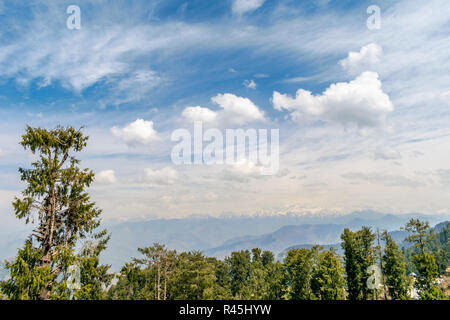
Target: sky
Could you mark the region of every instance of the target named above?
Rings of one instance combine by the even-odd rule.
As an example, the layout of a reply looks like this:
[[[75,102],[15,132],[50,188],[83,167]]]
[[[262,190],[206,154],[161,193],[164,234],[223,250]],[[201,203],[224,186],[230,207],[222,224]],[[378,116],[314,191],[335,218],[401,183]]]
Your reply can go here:
[[[25,186],[19,180],[18,167],[28,167],[33,157],[18,145],[26,125],[49,128],[59,125],[85,126],[84,132],[90,137],[87,149],[78,155],[83,165],[96,172],[96,181],[88,191],[103,210],[104,220],[116,221],[209,215],[213,216],[298,213],[331,214],[370,209],[382,212],[450,214],[450,2],[446,0],[376,0],[364,1],[330,0],[277,1],[265,0],[181,1],[177,0],[91,1],[2,0],[0,4],[0,207],[0,222],[4,225],[14,225],[11,202]],[[279,129],[279,171],[270,177],[257,174],[258,165],[244,159],[233,164],[201,165],[175,165],[171,159],[171,133],[179,128],[193,129],[193,121],[202,121],[205,127],[223,130],[236,128]],[[80,7],[80,28],[69,29],[66,24],[73,12],[67,10],[72,4]],[[380,9],[379,19],[373,20],[373,4]]]

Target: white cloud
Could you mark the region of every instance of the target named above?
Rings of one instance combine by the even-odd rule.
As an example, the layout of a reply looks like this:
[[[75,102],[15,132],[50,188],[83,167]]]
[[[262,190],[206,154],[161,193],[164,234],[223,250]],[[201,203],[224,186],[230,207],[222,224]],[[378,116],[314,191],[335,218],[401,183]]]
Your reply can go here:
[[[103,170],[96,174],[96,181],[102,184],[112,184],[116,182],[117,182],[117,178],[116,178],[114,170]]]
[[[171,185],[175,183],[179,178],[179,176],[178,172],[174,169],[170,167],[166,167],[159,170],[155,170],[148,168],[144,170],[145,174],[145,182],[153,183],[163,185]]]
[[[255,89],[256,89],[257,86],[255,82],[253,81],[255,80],[245,80],[243,83],[243,84],[246,88]]]
[[[121,139],[129,146],[133,146],[141,144],[143,145],[148,144],[152,142],[160,140],[160,139],[156,131],[154,130],[152,121],[146,121],[142,119],[138,119],[122,128],[116,126],[111,128],[112,134]]]
[[[187,107],[183,110],[182,115],[185,118],[189,121],[197,121],[210,122],[214,122],[217,118],[217,112],[211,110],[207,108],[205,108],[198,106],[194,106],[196,107]]]
[[[313,79],[312,77],[294,77],[292,78],[288,78],[281,81],[279,82],[286,83],[297,83],[309,81]]]
[[[238,14],[243,14],[247,12],[252,11],[257,9],[263,5],[265,0],[234,0],[232,5],[232,9],[233,13]]]
[[[309,91],[301,89],[298,90],[295,98],[275,91],[273,94],[273,104],[275,109],[280,111],[284,109],[290,111],[292,119],[296,121],[302,120],[303,117],[310,117],[339,123],[345,126],[352,125],[356,125],[359,129],[374,127],[384,124],[387,114],[393,111],[394,107],[388,95],[382,91],[382,83],[378,78],[378,74],[374,72],[365,72],[352,81],[333,84],[320,95],[314,95]]]
[[[211,99],[215,103],[219,105],[223,110],[223,116],[225,121],[229,123],[236,124],[243,124],[248,122],[259,121],[265,121],[264,114],[250,99],[242,97],[237,96],[229,93],[219,94]]]
[[[356,74],[369,68],[373,67],[376,63],[380,62],[381,57],[383,53],[382,48],[378,45],[374,43],[371,43],[362,47],[359,52],[349,52],[348,57],[344,59],[339,61],[339,63],[348,73],[352,74]]]
[[[385,148],[381,148],[375,151],[374,155],[374,159],[377,160],[381,159],[382,160],[394,160],[401,159],[402,157],[400,153],[396,150],[392,148],[388,147],[383,147]]]
[[[43,118],[43,114],[41,112],[37,113],[27,112],[27,116],[32,117],[38,118],[41,119]]]
[[[262,178],[261,171],[261,166],[258,165],[252,162],[247,159],[240,159],[230,166],[224,170],[223,179],[235,181],[240,182],[247,182],[251,178]]]
[[[163,82],[163,78],[157,73],[151,70],[142,69],[131,73],[121,79],[116,84],[114,80],[112,84],[114,89],[107,99],[106,103],[110,103],[115,105],[119,105],[125,103],[140,101],[147,97],[152,90]]]
[[[201,121],[212,124],[233,125],[242,125],[250,122],[261,121],[265,120],[264,112],[259,109],[250,99],[234,95],[229,93],[215,95],[211,100],[223,109],[216,111],[198,106],[194,107],[186,107],[182,112],[182,116],[189,121]]]

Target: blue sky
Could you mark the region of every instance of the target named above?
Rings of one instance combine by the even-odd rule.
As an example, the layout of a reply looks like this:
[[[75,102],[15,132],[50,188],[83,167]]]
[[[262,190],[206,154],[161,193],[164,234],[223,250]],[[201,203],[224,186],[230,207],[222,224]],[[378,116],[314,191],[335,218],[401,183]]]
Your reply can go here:
[[[362,1],[322,0],[288,1],[253,0],[195,1],[102,1],[19,1],[0,1],[0,208],[3,221],[11,223],[11,200],[24,186],[18,182],[17,167],[27,165],[31,159],[17,144],[26,125],[52,127],[58,124],[84,126],[91,137],[89,147],[81,156],[84,165],[93,169],[99,176],[92,189],[93,197],[104,210],[105,219],[144,219],[158,217],[179,217],[194,214],[219,215],[225,213],[239,214],[303,212],[331,213],[367,209],[398,213],[406,212],[449,213],[450,169],[450,120],[450,3],[444,0]],[[191,128],[195,116],[205,121],[213,117],[210,126],[221,128],[280,128],[280,173],[272,177],[256,177],[249,163],[229,168],[222,166],[175,166],[170,162],[171,132],[178,128]],[[78,5],[81,10],[81,30],[69,30],[66,26],[68,5]],[[381,8],[381,29],[370,31],[366,24],[370,4]]]

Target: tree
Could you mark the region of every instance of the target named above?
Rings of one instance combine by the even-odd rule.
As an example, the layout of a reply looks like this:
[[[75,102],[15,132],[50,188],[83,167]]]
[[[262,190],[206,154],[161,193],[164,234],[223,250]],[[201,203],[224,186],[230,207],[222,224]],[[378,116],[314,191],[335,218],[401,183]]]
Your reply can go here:
[[[271,251],[264,251],[261,256],[262,267],[264,268],[265,279],[264,282],[266,284],[267,288],[263,299],[274,300],[278,300],[282,299],[285,292],[286,292],[284,268],[283,264],[279,261],[275,262],[274,255]]]
[[[321,252],[320,251],[318,264],[313,272],[311,283],[312,291],[317,298],[321,300],[340,300],[344,299],[344,287],[345,281],[343,275],[344,269],[340,260],[334,250],[329,250]]]
[[[420,249],[421,254],[425,254],[425,250],[426,244],[435,238],[435,233],[431,230],[428,222],[423,222],[419,219],[410,219],[403,229],[409,232],[411,234],[404,240],[413,243]]]
[[[314,262],[317,252],[316,250],[310,250],[302,248],[303,249],[293,249],[289,250],[284,262],[286,270],[287,283],[289,288],[289,298],[295,300],[309,300],[314,299],[314,295],[311,289],[311,280],[313,272]]]
[[[125,263],[121,270],[121,275],[117,283],[108,291],[107,296],[108,299],[117,300],[134,300],[153,299],[154,297],[153,286],[148,284],[147,280],[148,278],[152,279],[152,277],[147,270],[141,270],[136,263]]]
[[[446,296],[436,283],[436,281],[438,274],[438,268],[433,255],[427,252],[426,248],[428,243],[435,238],[435,234],[430,228],[428,222],[423,222],[418,219],[411,219],[406,225],[404,229],[410,233],[410,234],[405,240],[414,244],[419,249],[419,253],[413,255],[412,260],[418,273],[415,285],[422,299],[432,300],[437,299],[441,299]]]
[[[211,295],[213,299],[218,300],[229,300],[233,298],[231,287],[232,279],[230,273],[230,269],[229,265],[225,262],[214,258],[213,262],[215,266],[215,276],[216,280],[212,289]]]
[[[97,300],[104,299],[106,296],[105,291],[111,282],[113,277],[113,275],[108,272],[110,265],[100,265],[100,255],[105,249],[110,237],[110,236],[105,229],[93,236],[93,241],[86,241],[80,253],[77,257],[80,270],[80,281],[82,285],[80,289],[73,293],[77,299],[84,300]]]
[[[26,223],[37,223],[37,227],[18,254],[16,260],[6,265],[12,276],[7,282],[2,284],[2,288],[8,297],[20,299],[34,299],[67,298],[66,284],[68,267],[79,262],[78,258],[75,254],[75,246],[80,240],[92,235],[94,230],[100,225],[100,218],[101,210],[96,207],[85,190],[94,181],[94,173],[88,169],[79,169],[80,161],[73,156],[71,152],[81,152],[87,144],[88,137],[83,135],[81,129],[77,130],[72,127],[57,127],[53,130],[49,130],[27,126],[26,132],[22,137],[21,145],[37,156],[37,160],[31,164],[31,169],[19,169],[21,180],[27,183],[20,199],[16,197],[13,203],[14,212],[17,218],[24,219]]]
[[[154,243],[152,247],[142,248],[138,248],[139,252],[144,255],[144,258],[137,259],[133,259],[136,264],[145,266],[149,269],[154,269],[155,271],[154,283],[155,289],[155,300],[167,299],[167,284],[173,268],[175,264],[176,251],[167,250],[164,245],[158,243]]]
[[[200,251],[194,251],[192,252],[184,252],[179,255],[178,260],[177,267],[175,271],[172,284],[173,284],[171,295],[173,299],[191,300],[214,299],[214,296],[216,279],[214,258],[206,258]]]
[[[241,300],[245,294],[245,290],[248,285],[248,281],[250,276],[251,270],[251,256],[249,250],[244,251],[236,252],[232,252],[231,256],[226,258],[225,261],[230,267],[230,273],[232,280],[231,287],[233,296]]]
[[[384,263],[384,267],[383,269],[389,294],[392,300],[403,300],[408,299],[409,280],[406,274],[406,264],[405,259],[403,255],[395,242],[386,230],[382,235],[382,238],[385,242],[385,248],[384,253],[382,260]]]
[[[266,266],[272,264],[274,261],[274,255],[271,251],[267,251],[267,250],[262,253],[261,258],[263,266]]]
[[[342,243],[341,245],[344,250],[344,256],[346,276],[348,295],[349,300],[365,300],[373,297],[367,284],[370,275],[367,269],[375,263],[375,255],[373,243],[375,236],[368,227],[364,227],[355,233],[346,228],[341,235]]]

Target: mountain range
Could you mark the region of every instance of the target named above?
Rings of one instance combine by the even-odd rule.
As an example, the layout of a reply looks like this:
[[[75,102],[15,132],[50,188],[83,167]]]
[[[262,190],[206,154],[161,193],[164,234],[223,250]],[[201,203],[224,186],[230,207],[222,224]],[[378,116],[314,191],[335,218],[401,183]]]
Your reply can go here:
[[[429,221],[431,225],[446,220],[447,216],[416,214],[397,215],[380,213],[372,211],[360,211],[345,215],[299,215],[291,214],[271,216],[211,217],[192,217],[180,219],[164,219],[115,223],[105,223],[102,227],[106,227],[112,236],[107,248],[101,257],[103,263],[111,264],[114,271],[118,271],[125,262],[140,255],[136,248],[150,246],[156,242],[164,244],[169,248],[179,251],[187,251],[198,250],[207,255],[223,258],[229,255],[232,251],[250,249],[256,247],[266,250],[270,250],[280,257],[287,248],[295,246],[311,246],[315,244],[332,246],[339,242],[339,237],[344,228],[357,229],[363,226],[369,226],[374,229],[393,231],[397,230],[413,217]],[[22,246],[24,240],[30,233],[28,228],[15,232],[2,230],[0,226],[0,261],[14,256],[18,247]]]

